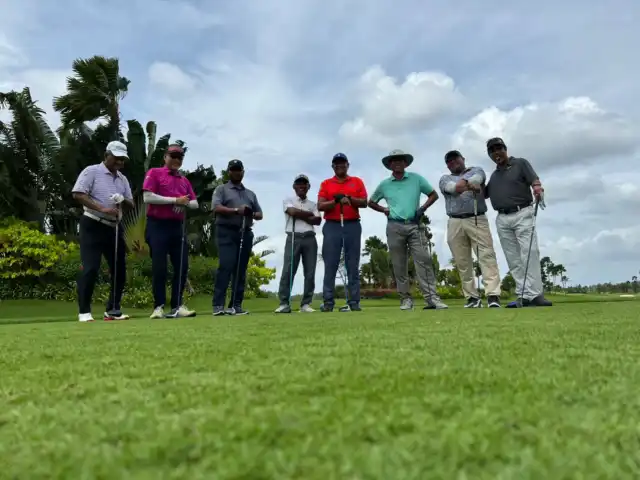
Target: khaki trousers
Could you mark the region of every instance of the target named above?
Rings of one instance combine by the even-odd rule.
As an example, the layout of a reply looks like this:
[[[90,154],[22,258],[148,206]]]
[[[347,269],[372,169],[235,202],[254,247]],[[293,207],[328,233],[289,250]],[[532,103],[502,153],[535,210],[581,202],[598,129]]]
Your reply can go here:
[[[468,298],[481,298],[476,286],[472,252],[478,251],[478,260],[486,296],[494,295],[499,296],[501,292],[499,271],[488,220],[486,215],[478,215],[476,228],[474,217],[460,219],[456,218],[449,218],[447,229],[447,239],[456,267],[460,274],[464,296]]]

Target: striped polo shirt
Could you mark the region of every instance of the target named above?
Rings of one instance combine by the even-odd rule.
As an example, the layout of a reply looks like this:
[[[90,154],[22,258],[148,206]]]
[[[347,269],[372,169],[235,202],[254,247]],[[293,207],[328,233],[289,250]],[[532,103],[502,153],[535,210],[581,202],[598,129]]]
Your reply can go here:
[[[80,173],[72,190],[72,193],[83,193],[88,195],[93,201],[102,206],[108,208],[115,208],[116,204],[109,198],[116,193],[122,194],[126,200],[133,200],[131,189],[128,179],[121,172],[111,173],[102,161],[101,163],[88,166]],[[115,222],[116,218],[88,208],[84,205],[84,211],[104,219]]]

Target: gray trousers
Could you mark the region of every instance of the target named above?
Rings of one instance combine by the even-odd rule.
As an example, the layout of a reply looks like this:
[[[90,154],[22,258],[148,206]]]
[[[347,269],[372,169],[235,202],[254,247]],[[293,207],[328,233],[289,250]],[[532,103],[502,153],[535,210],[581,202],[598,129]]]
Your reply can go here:
[[[511,274],[516,284],[516,296],[520,297],[524,281],[525,283],[524,298],[530,300],[542,294],[543,290],[539,249],[536,235],[533,229],[534,225],[534,207],[529,206],[515,213],[509,214],[498,214],[496,218],[497,233]],[[524,276],[529,245],[532,233],[534,235],[526,280]]]
[[[291,283],[292,275],[294,278],[301,259],[302,261],[304,280],[304,290],[301,305],[311,304],[315,288],[315,276],[318,252],[318,247],[316,237],[314,232],[306,232],[302,233],[296,233],[293,243],[293,256],[292,253],[292,234],[288,232],[285,246],[283,267],[280,280],[279,293],[280,304],[289,304]]]
[[[413,258],[420,290],[428,303],[440,300],[436,290],[436,281],[428,248],[428,241],[424,230],[419,228],[416,223],[406,224],[389,221],[386,230],[387,239],[395,278],[397,285],[397,290],[401,300],[410,299],[408,268],[408,254],[410,253]]]

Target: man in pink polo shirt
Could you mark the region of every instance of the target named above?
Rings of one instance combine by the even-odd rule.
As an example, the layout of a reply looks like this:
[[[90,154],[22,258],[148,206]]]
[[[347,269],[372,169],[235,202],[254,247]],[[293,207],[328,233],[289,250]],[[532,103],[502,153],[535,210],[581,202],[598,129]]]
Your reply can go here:
[[[149,246],[152,260],[152,285],[154,300],[154,310],[150,318],[167,318],[192,317],[196,315],[196,311],[191,311],[183,304],[182,300],[188,269],[188,247],[185,236],[186,216],[186,208],[198,209],[198,203],[191,182],[179,172],[184,158],[184,148],[175,144],[168,147],[164,157],[165,167],[153,168],[148,171],[143,184],[143,202],[148,205],[145,238]],[[167,256],[170,258],[174,273],[172,281],[171,312],[165,315],[164,308],[166,302]]]

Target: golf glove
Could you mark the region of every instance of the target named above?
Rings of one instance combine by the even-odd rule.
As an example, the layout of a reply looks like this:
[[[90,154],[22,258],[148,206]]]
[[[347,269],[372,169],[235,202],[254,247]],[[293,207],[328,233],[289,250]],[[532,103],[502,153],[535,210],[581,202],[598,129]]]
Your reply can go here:
[[[111,194],[110,198],[114,203],[118,204],[118,205],[124,201],[124,196],[121,194],[117,193],[112,195]]]
[[[545,191],[541,192],[539,198],[540,198],[539,203],[539,208],[543,210],[546,208],[546,205],[544,197],[544,192]]]
[[[415,215],[415,221],[419,223],[421,218],[425,213],[425,210],[421,207],[417,209]]]
[[[343,194],[338,194],[334,196],[334,199],[336,203],[340,203],[345,197],[345,195]]]

